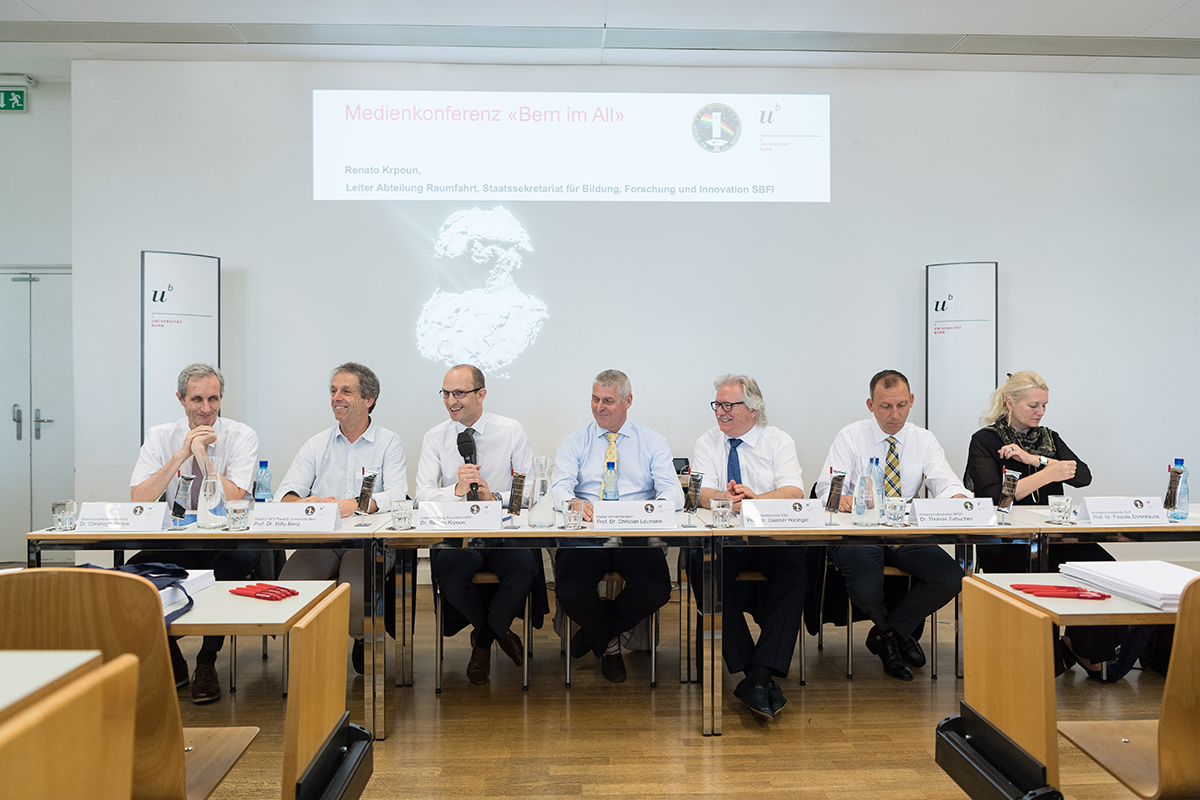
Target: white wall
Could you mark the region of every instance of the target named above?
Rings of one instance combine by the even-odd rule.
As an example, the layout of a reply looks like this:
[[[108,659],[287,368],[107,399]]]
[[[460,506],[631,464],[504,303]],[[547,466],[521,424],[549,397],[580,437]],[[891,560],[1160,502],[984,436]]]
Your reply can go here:
[[[224,412],[257,428],[262,449],[279,477],[304,438],[333,423],[326,397],[329,368],[348,358],[377,370],[383,385],[377,419],[403,436],[414,471],[421,435],[445,414],[436,393],[445,367],[419,357],[412,327],[432,290],[466,284],[462,267],[431,258],[437,229],[451,212],[480,204],[441,202],[314,202],[311,198],[311,90],[333,88],[830,93],[834,200],[828,204],[506,203],[533,240],[516,283],[548,304],[551,316],[530,351],[489,384],[488,409],[522,419],[539,454],[552,454],[563,435],[589,421],[589,378],[604,367],[625,368],[635,387],[631,418],[662,431],[680,456],[711,423],[711,379],[726,370],[754,373],[764,389],[772,422],[794,434],[810,484],[838,427],[863,416],[868,377],[885,366],[906,371],[918,393],[924,384],[924,264],[991,259],[1000,262],[1000,370],[1038,369],[1053,389],[1047,420],[1093,468],[1093,494],[1158,493],[1171,456],[1200,457],[1197,428],[1187,424],[1189,400],[1200,391],[1195,363],[1200,297],[1195,231],[1199,210],[1200,77],[1163,76],[665,68],[495,67],[400,64],[76,62],[72,78],[77,494],[83,500],[122,495],[138,448],[139,252],[148,248],[211,254],[223,258],[223,364],[229,381]]]
[[[71,262],[71,85],[65,82],[37,84],[30,92],[29,110],[24,114],[0,115],[0,237],[0,265],[65,265]]]

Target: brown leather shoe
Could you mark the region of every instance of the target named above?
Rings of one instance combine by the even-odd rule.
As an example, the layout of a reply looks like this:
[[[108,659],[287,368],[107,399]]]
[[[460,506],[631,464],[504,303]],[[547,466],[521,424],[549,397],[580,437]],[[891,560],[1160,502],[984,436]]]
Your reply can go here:
[[[191,692],[193,703],[198,704],[204,704],[217,700],[221,695],[221,687],[215,666],[207,664],[198,664],[192,678]]]
[[[490,648],[473,647],[471,656],[466,670],[466,674],[470,682],[475,685],[483,685],[487,683],[490,671]]]
[[[521,639],[509,629],[504,638],[498,640],[499,648],[518,666],[524,665],[524,649]]]

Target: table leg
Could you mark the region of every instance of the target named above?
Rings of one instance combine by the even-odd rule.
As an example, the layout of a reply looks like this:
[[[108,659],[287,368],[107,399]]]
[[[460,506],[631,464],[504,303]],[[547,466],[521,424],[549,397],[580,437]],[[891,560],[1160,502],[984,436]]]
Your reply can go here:
[[[32,568],[36,568],[41,566],[41,552],[36,543],[32,541],[27,541],[27,567]]]
[[[383,598],[387,569],[386,548],[379,542],[372,540],[370,548],[372,554],[373,588],[370,613],[370,635],[372,646],[369,654],[373,662],[371,676],[373,685],[372,694],[374,705],[374,716],[378,727],[372,728],[377,740],[386,739],[386,716],[387,702],[390,697],[387,686],[386,663],[386,635],[383,612]]]
[[[703,619],[702,662],[700,675],[703,704],[702,734],[707,735],[720,735],[722,731],[722,647],[722,609],[721,546],[714,535],[706,539],[703,546]]]
[[[230,694],[236,693],[237,652],[237,636],[230,636]]]

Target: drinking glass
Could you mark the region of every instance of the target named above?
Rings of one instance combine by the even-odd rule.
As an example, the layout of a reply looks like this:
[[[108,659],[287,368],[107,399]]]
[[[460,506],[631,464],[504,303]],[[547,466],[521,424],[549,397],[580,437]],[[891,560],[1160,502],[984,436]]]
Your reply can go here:
[[[246,498],[237,500],[230,500],[226,502],[227,522],[227,529],[231,531],[244,531],[250,529],[254,502]]]
[[[1065,495],[1052,495],[1048,498],[1050,513],[1050,521],[1055,524],[1067,524],[1071,522],[1071,511],[1072,501],[1070,497]]]
[[[411,527],[412,507],[412,502],[407,500],[393,500],[390,504],[390,510],[392,522],[392,528],[397,531],[402,531],[407,530]]]
[[[577,498],[572,498],[564,501],[563,505],[564,513],[564,527],[569,530],[578,530],[583,528],[583,517],[582,519],[584,500]]]
[[[885,525],[891,527],[904,527],[905,523],[906,499],[899,497],[889,497],[884,500]]]
[[[53,501],[51,505],[52,515],[54,523],[54,530],[73,530],[76,524],[78,503],[73,499],[69,500]]]
[[[733,520],[732,501],[728,499],[718,499],[714,498],[710,503],[714,528],[733,528]]]

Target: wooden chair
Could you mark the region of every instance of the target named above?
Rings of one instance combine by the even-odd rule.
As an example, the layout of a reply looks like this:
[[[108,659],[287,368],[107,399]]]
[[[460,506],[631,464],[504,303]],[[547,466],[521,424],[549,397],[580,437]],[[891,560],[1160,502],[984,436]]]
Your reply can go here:
[[[1182,595],[1175,630],[1174,641],[1158,720],[1116,720],[1060,722],[1057,729],[1060,733],[1139,796],[1148,800],[1200,797],[1200,663],[1200,579],[1194,579],[1186,586]]]
[[[86,797],[92,800],[127,800],[131,797],[133,765],[134,717],[138,678],[138,657],[125,653],[67,684],[0,724],[0,792],[3,796],[31,800],[55,800]]]
[[[342,584],[322,600],[292,628],[290,635],[291,688],[285,720],[282,795],[284,800],[312,797],[358,798],[372,773],[372,737],[364,729],[348,725],[346,710],[346,663],[348,652],[349,585]],[[349,741],[345,738],[351,728],[361,734]],[[303,795],[297,782],[303,784]]]
[[[693,610],[692,598],[689,593],[686,558],[686,549],[682,548],[679,560],[680,611],[680,637],[681,683],[694,682],[699,679],[699,668],[697,664],[695,645],[692,637],[693,621],[697,635],[702,628],[702,623]],[[799,685],[806,686],[806,665],[805,632],[802,609],[802,620],[797,644],[799,660]],[[766,576],[757,571],[742,571],[735,577],[735,581],[766,582]]]
[[[560,630],[560,653],[565,655],[565,687],[570,689],[571,681],[571,658],[568,652],[571,635],[571,620],[564,612],[562,616],[562,624]],[[651,664],[651,688],[656,687],[657,663],[656,657],[657,649],[659,610],[648,616]],[[602,580],[606,588],[606,597],[610,600],[616,596],[618,586],[623,585],[624,579],[619,573],[611,572],[605,574]]]
[[[846,647],[847,679],[853,679],[853,639],[854,608],[853,601],[847,592],[846,614],[847,624],[847,643]],[[823,649],[823,642],[825,583],[828,579],[828,574],[831,567],[836,571],[836,566],[827,554],[822,575],[822,584],[820,592],[820,613],[818,619],[818,649]],[[931,668],[931,680],[937,680],[937,609],[930,614],[930,650],[929,661]],[[911,575],[905,571],[891,566],[884,566],[884,577],[908,577],[911,586]]]
[[[440,694],[442,690],[443,680],[444,645],[443,624],[443,598],[436,579],[433,583],[433,593],[435,628],[435,693]],[[529,690],[529,663],[533,650],[532,589],[526,598],[523,629],[526,652],[523,665],[523,690]],[[499,577],[495,572],[481,571],[472,575],[472,584],[499,584]]]
[[[138,576],[96,569],[38,568],[0,576],[0,649],[100,649],[106,661],[128,652],[139,657],[139,669],[134,750],[133,798],[151,800],[200,800],[212,792],[259,731],[257,727],[183,728],[170,660],[162,605],[158,592],[150,582]]]
[[[930,650],[929,661],[931,669],[931,680],[937,680],[937,611],[936,609],[929,615],[930,641]],[[852,678],[853,657],[852,653],[853,637],[853,602],[848,596],[847,601],[847,679]],[[907,577],[911,588],[912,575],[904,570],[890,566],[884,566],[884,577]]]

